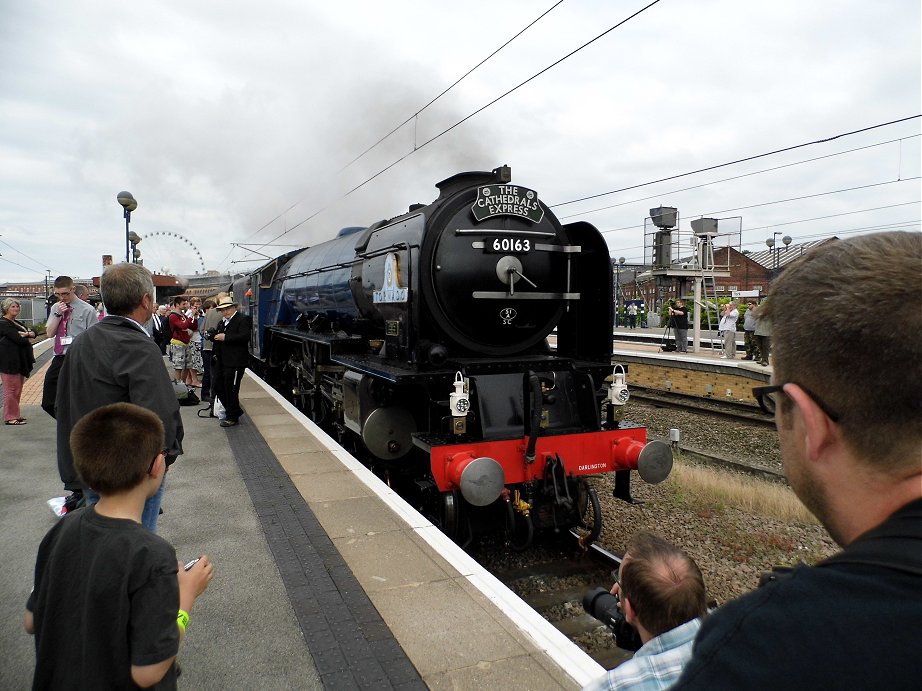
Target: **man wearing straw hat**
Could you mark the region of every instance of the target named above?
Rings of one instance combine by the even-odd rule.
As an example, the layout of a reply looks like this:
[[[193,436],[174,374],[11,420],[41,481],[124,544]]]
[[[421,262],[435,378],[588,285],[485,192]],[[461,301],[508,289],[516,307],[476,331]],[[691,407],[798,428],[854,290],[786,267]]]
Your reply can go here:
[[[230,297],[223,297],[216,307],[223,317],[217,328],[217,332],[214,336],[215,370],[213,374],[213,387],[214,393],[224,405],[227,417],[219,423],[223,427],[231,427],[236,425],[243,412],[239,403],[239,393],[240,383],[249,359],[248,347],[251,330],[251,318],[237,311],[237,303]]]

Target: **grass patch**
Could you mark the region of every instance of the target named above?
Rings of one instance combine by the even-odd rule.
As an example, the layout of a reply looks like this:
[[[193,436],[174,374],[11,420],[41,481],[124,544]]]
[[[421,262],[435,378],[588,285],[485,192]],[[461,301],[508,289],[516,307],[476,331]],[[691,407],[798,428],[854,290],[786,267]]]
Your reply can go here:
[[[676,462],[669,480],[682,498],[692,499],[703,505],[700,511],[706,513],[725,507],[734,507],[750,513],[776,518],[782,521],[818,525],[818,521],[801,503],[791,489],[786,486],[740,475],[731,474],[704,467],[688,465]]]

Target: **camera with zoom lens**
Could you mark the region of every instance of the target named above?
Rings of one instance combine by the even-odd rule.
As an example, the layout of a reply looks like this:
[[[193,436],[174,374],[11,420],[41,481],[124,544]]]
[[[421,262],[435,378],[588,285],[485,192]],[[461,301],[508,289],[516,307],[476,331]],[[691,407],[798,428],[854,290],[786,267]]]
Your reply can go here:
[[[219,331],[218,328],[211,328],[206,330],[203,335],[206,340],[213,341],[215,336]]]
[[[584,594],[583,601],[583,607],[586,612],[606,625],[612,631],[617,647],[630,651],[636,651],[641,647],[642,642],[638,633],[625,619],[624,615],[618,605],[618,599],[607,590],[600,586]]]

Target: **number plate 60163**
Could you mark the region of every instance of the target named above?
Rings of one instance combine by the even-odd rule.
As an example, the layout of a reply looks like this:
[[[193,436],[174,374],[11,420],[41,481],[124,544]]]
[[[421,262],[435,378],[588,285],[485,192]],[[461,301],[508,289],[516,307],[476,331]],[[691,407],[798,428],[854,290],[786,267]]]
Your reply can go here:
[[[485,253],[520,254],[527,254],[532,250],[533,246],[532,240],[528,239],[507,237],[495,237],[485,239],[483,243]]]

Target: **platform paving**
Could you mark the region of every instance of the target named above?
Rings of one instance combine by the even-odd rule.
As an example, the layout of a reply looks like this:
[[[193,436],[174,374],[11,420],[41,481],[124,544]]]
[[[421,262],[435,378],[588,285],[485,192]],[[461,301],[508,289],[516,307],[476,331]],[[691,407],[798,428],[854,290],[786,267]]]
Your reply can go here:
[[[216,564],[216,575],[208,591],[197,601],[180,655],[183,672],[179,686],[192,689],[320,689],[325,687],[289,598],[224,431],[214,420],[196,417],[197,407],[181,408],[186,432],[184,454],[168,473],[159,533],[173,544],[180,559],[186,560],[206,551]],[[35,555],[40,540],[56,520],[45,501],[62,493],[54,455],[55,423],[34,401],[23,408],[28,425],[15,427],[0,426],[0,552],[0,646],[4,659],[0,667],[0,690],[30,689],[34,662],[34,640],[23,631],[21,621],[32,578]],[[41,370],[29,382],[40,390]]]

